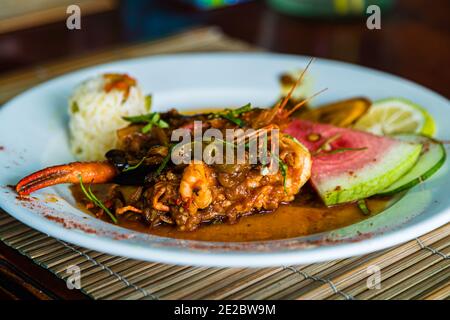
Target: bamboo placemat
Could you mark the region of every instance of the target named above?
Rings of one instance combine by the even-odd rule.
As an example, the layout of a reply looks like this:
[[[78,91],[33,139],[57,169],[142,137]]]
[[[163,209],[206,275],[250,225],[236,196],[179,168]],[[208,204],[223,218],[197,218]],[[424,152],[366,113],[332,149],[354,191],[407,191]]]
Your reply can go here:
[[[66,279],[71,275],[67,271],[73,264],[81,269],[81,291],[95,299],[331,299],[450,299],[450,223],[416,239],[389,249],[362,256],[316,264],[287,266],[272,268],[215,268],[180,266],[145,262],[110,255],[69,244],[32,229],[0,210],[0,241],[17,250],[62,279]],[[78,68],[118,59],[161,53],[196,51],[244,51],[253,49],[247,45],[226,37],[216,29],[199,29],[159,41],[122,48],[42,66],[0,78],[0,101],[4,101],[27,88],[47,79]],[[378,269],[381,283],[374,287]]]

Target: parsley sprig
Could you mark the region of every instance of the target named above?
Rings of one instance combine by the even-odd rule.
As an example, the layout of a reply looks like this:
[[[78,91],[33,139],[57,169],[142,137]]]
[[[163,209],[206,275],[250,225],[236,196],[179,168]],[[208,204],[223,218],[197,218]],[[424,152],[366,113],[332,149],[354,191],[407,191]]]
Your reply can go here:
[[[91,185],[89,185],[88,189],[86,189],[82,181],[81,175],[80,177],[79,175],[80,186],[83,192],[88,199],[98,207],[99,207],[105,211],[109,216],[114,223],[117,224],[118,222],[117,218],[114,215],[95,195],[92,191],[91,189]]]
[[[154,125],[160,128],[168,128],[169,124],[163,120],[161,119],[160,114],[156,112],[152,112],[152,113],[142,115],[134,116],[128,116],[122,117],[123,119],[132,123],[146,123],[146,124],[141,130],[142,133],[146,133],[150,131]]]

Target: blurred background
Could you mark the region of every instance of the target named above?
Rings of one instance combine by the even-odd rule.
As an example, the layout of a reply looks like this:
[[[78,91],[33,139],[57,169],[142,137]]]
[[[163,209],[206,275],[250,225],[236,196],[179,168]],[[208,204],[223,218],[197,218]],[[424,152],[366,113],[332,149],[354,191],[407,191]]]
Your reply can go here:
[[[449,97],[450,93],[448,86],[450,81],[448,62],[450,55],[449,0],[374,0],[146,0],[0,0],[0,77],[53,61],[118,47],[162,38],[180,32],[204,26],[215,26],[231,37],[247,42],[264,50],[321,57],[350,62],[390,72],[415,81]],[[381,30],[369,30],[366,26],[366,7],[376,3],[381,9]],[[81,30],[70,30],[66,27],[67,7],[74,4],[81,8]]]

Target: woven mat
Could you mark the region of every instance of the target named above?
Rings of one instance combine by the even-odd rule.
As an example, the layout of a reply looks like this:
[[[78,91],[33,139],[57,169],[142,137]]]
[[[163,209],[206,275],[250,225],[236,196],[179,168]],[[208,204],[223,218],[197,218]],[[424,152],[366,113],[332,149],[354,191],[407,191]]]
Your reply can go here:
[[[180,266],[145,262],[109,255],[73,245],[47,236],[24,225],[0,210],[0,240],[64,280],[69,277],[68,268],[76,264],[81,270],[81,291],[95,299],[377,299],[450,299],[450,223],[418,238],[390,249],[362,256],[316,264],[285,266],[273,268],[215,268]],[[215,29],[198,29],[159,41],[122,48],[41,66],[0,78],[0,103],[33,85],[63,73],[86,66],[119,59],[162,53],[197,51],[245,51],[254,49],[244,43],[228,38]],[[378,270],[381,282],[377,285]]]

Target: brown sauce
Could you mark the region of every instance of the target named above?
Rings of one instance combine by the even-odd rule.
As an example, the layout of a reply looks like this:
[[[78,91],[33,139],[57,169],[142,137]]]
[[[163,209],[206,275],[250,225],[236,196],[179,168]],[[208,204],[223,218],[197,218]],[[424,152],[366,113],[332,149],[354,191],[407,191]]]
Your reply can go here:
[[[205,224],[196,230],[189,232],[178,231],[173,225],[162,225],[152,228],[139,221],[132,221],[119,217],[119,225],[123,227],[137,231],[164,237],[205,241],[236,242],[285,239],[308,235],[336,229],[356,223],[379,213],[386,209],[395,200],[391,198],[371,198],[366,201],[371,214],[365,216],[355,203],[345,204],[327,208],[314,193],[304,187],[292,203],[281,205],[275,212],[257,214],[241,217],[237,223],[232,225],[224,223],[216,224]],[[88,212],[82,202],[83,194],[78,185],[74,185],[70,188],[81,210]],[[110,222],[106,216],[103,220]]]

